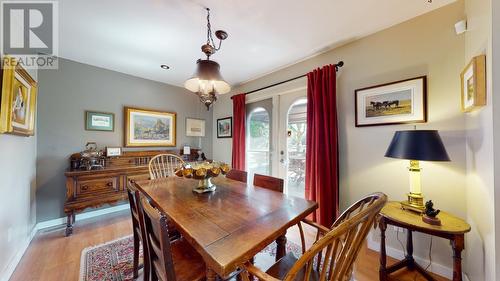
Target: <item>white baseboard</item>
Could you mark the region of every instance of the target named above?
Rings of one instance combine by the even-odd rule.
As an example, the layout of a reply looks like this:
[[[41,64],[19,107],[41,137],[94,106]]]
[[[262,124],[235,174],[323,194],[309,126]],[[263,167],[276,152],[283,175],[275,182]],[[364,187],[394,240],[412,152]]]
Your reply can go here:
[[[431,272],[449,279],[451,280],[453,276],[453,270],[446,266],[439,264],[433,261],[428,270]],[[389,256],[398,260],[404,259],[404,253],[402,250],[387,246],[386,247],[386,254]],[[367,240],[368,248],[377,252],[380,252],[380,243],[374,240],[372,234],[368,234]],[[428,264],[429,260],[425,258],[414,256],[415,261],[420,264]],[[469,281],[469,280],[466,274],[462,273],[463,279],[465,281]]]
[[[129,204],[124,204],[120,205],[98,210],[91,211],[76,215],[76,221],[83,220],[108,214],[120,211],[129,209],[130,208]],[[41,222],[36,225],[36,229],[39,230],[45,229],[58,226],[65,225],[66,223],[66,217],[61,217],[63,218],[59,218]]]
[[[28,248],[31,242],[35,236],[37,232],[37,229],[35,224],[32,229],[27,239],[26,239],[18,250],[11,262],[8,265],[0,278],[0,281],[8,281],[11,277],[22,258],[24,254]]]
[[[0,281],[8,281],[18,265],[29,246],[31,242],[39,230],[45,229],[58,226],[62,226],[66,224],[66,218],[59,218],[55,219],[38,223],[34,226],[28,238],[19,249],[13,259],[9,264],[6,269],[0,277]],[[104,215],[107,214],[129,209],[130,208],[129,204],[124,204],[122,205],[115,206],[108,208],[102,209],[88,212],[76,215],[76,221],[83,220]]]

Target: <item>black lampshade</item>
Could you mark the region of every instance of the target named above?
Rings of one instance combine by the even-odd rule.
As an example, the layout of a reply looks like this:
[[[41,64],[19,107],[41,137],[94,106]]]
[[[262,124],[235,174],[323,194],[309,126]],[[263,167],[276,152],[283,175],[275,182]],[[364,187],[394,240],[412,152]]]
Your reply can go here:
[[[385,154],[385,157],[413,160],[434,161],[451,161],[444,146],[438,131],[434,130],[409,130],[407,131],[396,131],[396,132]]]

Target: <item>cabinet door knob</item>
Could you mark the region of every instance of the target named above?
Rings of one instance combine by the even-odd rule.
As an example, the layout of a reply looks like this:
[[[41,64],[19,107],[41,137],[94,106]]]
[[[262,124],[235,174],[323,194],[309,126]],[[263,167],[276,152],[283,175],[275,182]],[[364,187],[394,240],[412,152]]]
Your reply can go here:
[[[108,182],[106,185],[109,187],[113,186],[113,182]]]
[[[86,191],[87,189],[88,191],[88,185],[83,185],[82,188],[82,190]]]

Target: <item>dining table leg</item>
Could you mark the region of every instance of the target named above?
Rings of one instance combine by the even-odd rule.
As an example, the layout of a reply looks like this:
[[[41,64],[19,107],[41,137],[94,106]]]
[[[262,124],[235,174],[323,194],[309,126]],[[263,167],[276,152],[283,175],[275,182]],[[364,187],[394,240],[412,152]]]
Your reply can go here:
[[[216,281],[217,277],[217,274],[213,270],[208,267],[207,266],[206,275],[206,281]]]
[[[286,255],[286,242],[287,244],[286,232],[284,233],[276,239],[277,248],[276,253],[276,261],[280,260],[280,259]]]

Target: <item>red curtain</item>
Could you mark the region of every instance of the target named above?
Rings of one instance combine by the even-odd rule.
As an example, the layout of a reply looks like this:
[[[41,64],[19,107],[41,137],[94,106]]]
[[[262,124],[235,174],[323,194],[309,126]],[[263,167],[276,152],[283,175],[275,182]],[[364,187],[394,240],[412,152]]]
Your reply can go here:
[[[307,199],[318,202],[319,208],[313,215],[313,219],[324,226],[330,227],[338,216],[339,209],[338,204],[338,132],[336,98],[336,65],[328,65],[308,73],[307,104],[307,133],[305,191]]]
[[[235,169],[245,171],[245,141],[246,143],[245,134],[246,111],[245,98],[245,94],[240,94],[232,97],[233,101],[233,119],[232,158],[232,168]]]

